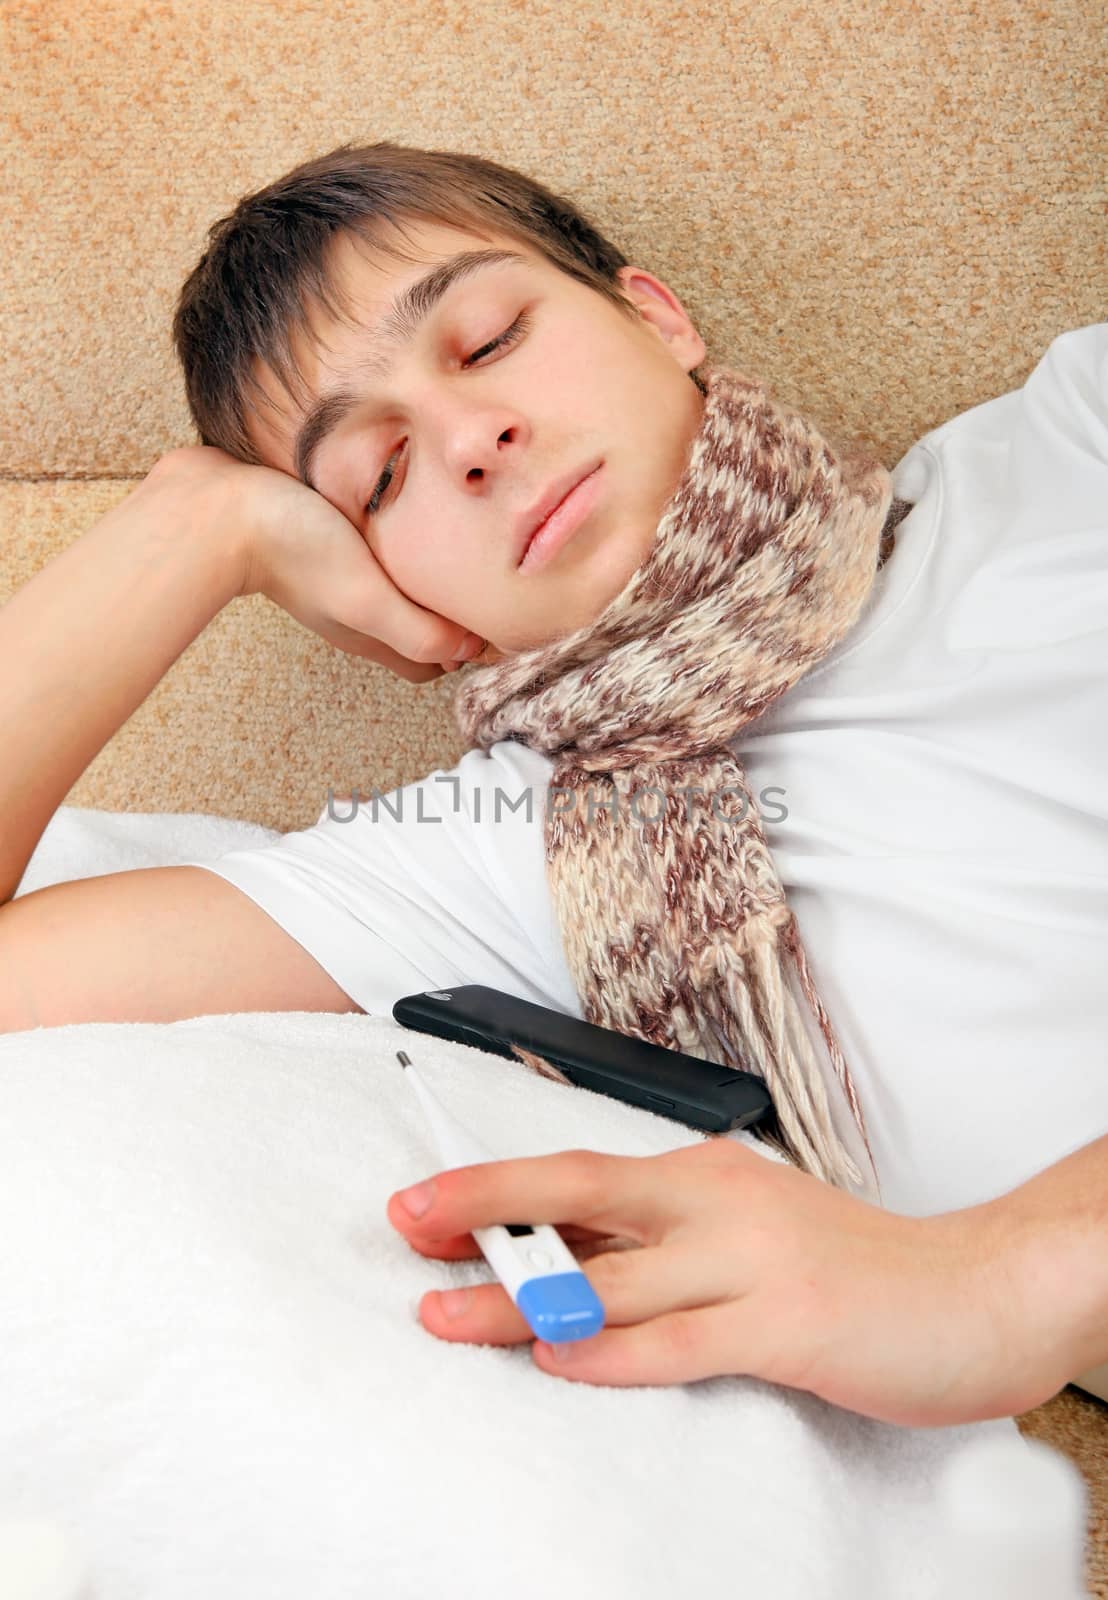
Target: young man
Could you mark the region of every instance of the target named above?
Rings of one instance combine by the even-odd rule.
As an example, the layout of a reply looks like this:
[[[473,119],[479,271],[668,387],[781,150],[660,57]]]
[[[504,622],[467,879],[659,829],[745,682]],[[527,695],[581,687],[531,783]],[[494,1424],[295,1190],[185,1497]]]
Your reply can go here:
[[[264,592],[332,643],[420,680],[438,674],[434,661],[468,642],[488,659],[581,625],[618,591],[647,553],[662,507],[676,484],[704,402],[688,375],[705,348],[675,295],[647,272],[620,269],[634,320],[513,237],[490,240],[448,226],[413,226],[418,262],[400,270],[376,271],[353,238],[335,239],[334,272],[357,306],[358,328],[339,330],[327,365],[304,351],[314,402],[254,423],[260,467],[245,464],[210,446],[187,447],[165,456],[135,491],[0,610],[0,722],[6,742],[5,824],[0,851],[0,1031],[94,1020],[165,1021],[198,1014],[259,1009],[356,1011],[363,1009],[307,951],[239,890],[195,866],[116,873],[11,898],[42,832],[73,783],[211,618],[236,595]],[[359,403],[326,433],[313,424],[314,450],[298,465],[296,445],[320,399],[349,383],[371,355],[385,350],[385,312],[431,274],[435,292],[423,290],[414,337],[395,352],[390,389],[362,382]],[[521,569],[522,541],[551,495],[595,468],[599,493],[587,523],[557,560],[538,570]],[[396,440],[399,413],[407,417],[408,453],[378,512],[365,510]],[[523,311],[533,330],[474,362],[470,353],[495,342]]]
[[[0,722],[6,749],[0,858],[0,1031],[94,1020],[154,1021],[254,1009],[383,1012],[403,992],[479,981],[581,1015],[546,889],[541,828],[550,761],[509,740],[375,803],[363,796],[265,848],[196,864],[117,873],[12,897],[45,826],[77,777],[212,617],[237,594],[263,592],[335,645],[416,678],[434,676],[470,630],[486,642],[485,659],[548,640],[593,618],[644,560],[703,413],[694,371],[706,348],[676,295],[652,274],[623,262],[603,292],[512,230],[407,217],[405,260],[371,249],[353,227],[334,229],[325,258],[329,303],[315,296],[287,342],[300,382],[284,380],[279,344],[177,317],[191,407],[209,444],[170,452],[132,494],[0,610]],[[934,429],[895,469],[895,493],[913,504],[858,621],[835,649],[735,741],[871,1126],[887,1206],[912,1213],[995,1194],[1108,1128],[1107,1090],[1090,1064],[1103,1059],[1106,853],[1101,742],[1105,484],[1108,479],[1107,326],[1057,338],[1023,387]],[[552,497],[589,475],[587,511],[560,546],[521,560],[527,536]],[[271,243],[285,213],[266,212],[256,232],[261,260]],[[1051,1115],[1042,1117],[1042,1071],[1050,1059]],[[249,231],[243,208],[224,227]]]
[[[202,445],[170,452],[132,494],[0,610],[0,800],[0,1032],[94,1020],[156,1021],[250,1009],[387,1012],[398,994],[459,981],[484,982],[580,1015],[543,875],[543,809],[551,762],[520,743],[505,740],[389,797],[219,861],[118,873],[13,896],[45,827],[75,780],[208,621],[236,595],[261,591],[338,647],[425,680],[476,634],[488,661],[584,625],[618,594],[648,553],[702,417],[702,340],[668,286],[624,259],[570,207],[522,178],[466,159],[381,147],[323,158],[236,209],[187,286],[174,328]],[[755,1162],[769,1246],[757,1270],[776,1352],[791,1309],[800,1371],[765,1374],[811,1387],[812,1342],[848,1326],[873,1349],[882,1394],[860,1394],[857,1351],[816,1392],[892,1421],[945,1422],[1022,1410],[1105,1356],[1108,1088],[1103,1071],[1108,835],[1103,745],[1108,456],[1108,324],[1056,338],[1023,388],[955,418],[920,441],[894,471],[894,493],[913,506],[853,628],[734,742],[863,1103],[889,1218],[787,1169]],[[752,1241],[742,1233],[756,1175],[709,1142],[651,1163],[576,1153],[448,1173],[427,1223],[388,1214],[430,1253],[463,1247],[472,1228],[505,1215],[657,1217],[668,1204],[688,1249],[593,1258],[614,1322],[575,1366],[588,1382],[672,1381],[752,1367],[744,1293],[722,1351],[717,1266],[732,1248],[737,1283],[753,1271]],[[498,1343],[530,1337],[502,1289],[486,1284],[455,1324],[428,1309],[439,1336]],[[363,248],[375,172],[406,226],[407,259]],[[952,1209],[962,1256],[923,1261],[906,1219]],[[556,539],[527,541],[544,512],[580,480],[575,515]],[[970,1306],[983,1368],[974,1378],[953,1313]],[[814,1318],[793,1286],[822,1276],[825,1295]],[[1005,1383],[1018,1344],[1028,1378]]]

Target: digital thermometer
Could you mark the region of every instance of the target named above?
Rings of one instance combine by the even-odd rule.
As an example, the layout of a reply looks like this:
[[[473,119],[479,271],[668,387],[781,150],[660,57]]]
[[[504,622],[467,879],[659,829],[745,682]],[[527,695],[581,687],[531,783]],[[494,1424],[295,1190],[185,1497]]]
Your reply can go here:
[[[473,1235],[482,1253],[537,1337],[552,1344],[583,1339],[600,1331],[604,1324],[604,1307],[573,1254],[551,1224],[508,1224],[473,1229]],[[455,1167],[504,1159],[489,1152],[439,1101],[418,1074],[404,1050],[396,1054],[421,1105],[443,1159]]]

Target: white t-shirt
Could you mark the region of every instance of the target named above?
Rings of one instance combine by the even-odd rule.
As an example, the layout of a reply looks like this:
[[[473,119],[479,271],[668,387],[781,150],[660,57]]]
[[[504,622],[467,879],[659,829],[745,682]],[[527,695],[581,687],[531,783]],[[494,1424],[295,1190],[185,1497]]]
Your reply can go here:
[[[1057,337],[1022,388],[965,412],[924,436],[894,469],[895,493],[914,504],[854,626],[835,648],[734,741],[821,993],[861,1098],[886,1207],[915,1216],[971,1205],[1007,1191],[1108,1130],[1108,322]],[[326,805],[317,824],[264,846],[197,863],[235,884],[303,946],[367,1013],[388,1014],[400,995],[467,982],[482,983],[581,1016],[544,876],[543,815],[551,762],[507,740],[380,799]],[[844,1105],[824,1055],[832,1105]]]

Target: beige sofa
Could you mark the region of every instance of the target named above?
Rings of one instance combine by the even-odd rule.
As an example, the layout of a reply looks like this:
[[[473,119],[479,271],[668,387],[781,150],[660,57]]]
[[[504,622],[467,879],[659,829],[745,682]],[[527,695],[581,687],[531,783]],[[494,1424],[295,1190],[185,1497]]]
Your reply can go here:
[[[176,290],[201,251],[206,227],[244,194],[305,158],[352,138],[468,149],[523,168],[573,195],[634,258],[674,286],[703,331],[711,358],[745,364],[833,429],[871,442],[891,464],[928,427],[1022,383],[1054,335],[1104,316],[1105,254],[1103,43],[1095,8],[1073,0],[1034,9],[887,3],[781,8],[709,1],[695,8],[467,6],[260,3],[238,0],[199,9],[183,0],[11,0],[0,12],[6,206],[0,352],[0,602],[105,513],[173,446],[194,441],[168,336]],[[286,830],[312,823],[328,790],[388,788],[455,761],[463,748],[450,719],[451,679],[416,688],[335,650],[260,597],[228,606],[74,785],[66,804],[114,810],[212,812]],[[1092,1489],[1090,1585],[1108,1596],[1108,1405],[1071,1387],[1020,1422],[1078,1460]]]

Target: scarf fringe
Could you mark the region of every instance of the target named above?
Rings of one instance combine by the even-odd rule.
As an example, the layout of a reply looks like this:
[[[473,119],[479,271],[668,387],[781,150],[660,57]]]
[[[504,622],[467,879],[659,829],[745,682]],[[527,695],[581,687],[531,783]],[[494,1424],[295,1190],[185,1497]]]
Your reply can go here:
[[[539,1075],[572,1087],[572,1081],[559,1069],[535,1053],[513,1043],[510,1047],[515,1055],[529,1067]]]
[[[750,949],[756,975],[753,987],[732,968],[720,974],[712,995],[701,991],[702,1004],[714,1001],[721,1018],[708,1017],[729,1067],[750,1072],[764,1080],[773,1101],[780,1133],[758,1124],[748,1130],[752,1136],[776,1149],[788,1162],[840,1188],[862,1182],[862,1175],[833,1129],[823,1081],[803,1021],[785,982],[772,939],[761,939]],[[510,1049],[526,1066],[547,1079],[572,1087],[572,1080],[538,1054],[514,1043]],[[758,1013],[772,1020],[768,1035],[758,1019]]]
[[[835,1073],[842,1087],[876,1177],[877,1167],[870,1144],[862,1106],[832,1024],[811,975],[796,919],[793,915],[783,936],[786,947],[795,967],[803,992],[819,1023]]]
[[[734,1040],[740,1054],[731,1064],[763,1078],[773,1101],[781,1136],[780,1140],[755,1126],[750,1131],[757,1137],[764,1138],[796,1165],[840,1189],[862,1183],[862,1175],[834,1130],[822,1075],[800,1013],[786,982],[775,928],[768,919],[758,919],[758,925],[749,929],[745,959],[731,948],[719,948],[714,987],[722,1033]]]
[[[788,1162],[839,1188],[862,1183],[863,1176],[834,1130],[824,1083],[807,1030],[784,976],[774,925],[763,918],[748,945],[746,962],[729,947],[711,952],[717,958],[715,975],[699,987],[699,1000],[728,1067],[753,1073],[764,1081],[773,1101],[779,1131],[761,1124],[748,1129],[752,1136],[776,1149]],[[572,1080],[537,1053],[513,1043],[513,1055],[542,1077],[572,1087]],[[784,942],[788,953],[803,956],[802,947],[786,935]],[[679,1047],[696,1054],[697,1046],[682,1041]],[[850,1082],[840,1050],[838,1058]]]

